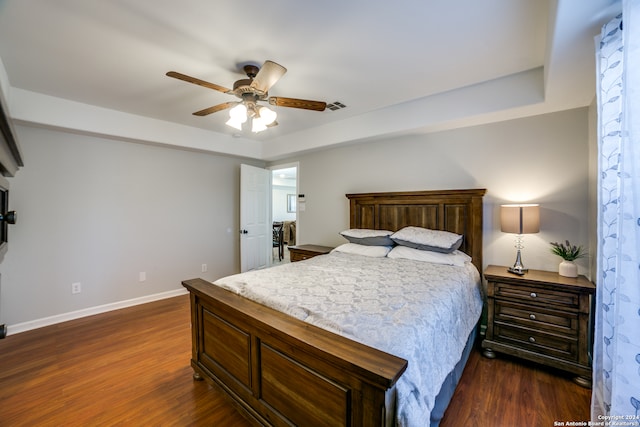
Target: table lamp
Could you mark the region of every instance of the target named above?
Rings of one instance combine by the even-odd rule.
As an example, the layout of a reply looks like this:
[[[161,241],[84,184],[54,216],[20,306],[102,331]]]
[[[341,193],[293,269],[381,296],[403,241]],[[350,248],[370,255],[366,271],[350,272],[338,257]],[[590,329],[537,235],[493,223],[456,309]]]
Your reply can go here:
[[[522,262],[521,251],[523,248],[523,234],[539,233],[539,204],[510,204],[501,206],[500,216],[501,232],[516,234],[516,242],[515,246],[517,250],[516,260],[513,267],[507,268],[509,272],[519,275],[524,275],[527,271]]]

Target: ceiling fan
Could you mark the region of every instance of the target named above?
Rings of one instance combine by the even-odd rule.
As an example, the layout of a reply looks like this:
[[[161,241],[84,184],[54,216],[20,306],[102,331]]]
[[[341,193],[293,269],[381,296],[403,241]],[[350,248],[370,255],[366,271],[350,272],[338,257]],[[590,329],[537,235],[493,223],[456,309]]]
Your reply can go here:
[[[248,78],[236,81],[231,89],[180,73],[173,71],[166,72],[167,76],[236,96],[242,100],[223,103],[192,113],[197,116],[205,116],[223,110],[230,109],[229,113],[230,117],[226,124],[242,131],[242,126],[250,117],[252,121],[252,132],[259,132],[269,127],[277,125],[276,118],[276,112],[265,106],[260,106],[258,102],[265,101],[274,106],[294,108],[318,111],[324,111],[327,105],[325,102],[282,97],[269,97],[268,90],[287,72],[286,68],[268,59],[261,67],[253,63],[247,63],[241,67]]]

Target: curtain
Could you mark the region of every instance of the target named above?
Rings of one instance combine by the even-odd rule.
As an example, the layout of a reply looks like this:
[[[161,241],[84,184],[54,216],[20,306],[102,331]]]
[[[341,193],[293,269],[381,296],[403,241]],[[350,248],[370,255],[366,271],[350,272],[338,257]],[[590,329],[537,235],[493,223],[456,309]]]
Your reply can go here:
[[[594,347],[593,352],[593,384],[591,413],[592,421],[617,420],[625,425],[640,425],[640,133],[640,0],[623,0],[621,14],[604,26],[599,37],[596,56],[597,69],[598,147],[598,224]]]

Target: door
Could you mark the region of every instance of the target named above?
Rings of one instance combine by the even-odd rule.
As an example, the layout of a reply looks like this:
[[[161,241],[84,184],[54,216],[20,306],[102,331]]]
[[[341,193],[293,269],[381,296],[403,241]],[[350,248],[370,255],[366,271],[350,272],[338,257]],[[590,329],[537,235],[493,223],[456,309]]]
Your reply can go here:
[[[242,164],[241,169],[240,225],[241,272],[263,268],[271,265],[272,243],[271,202],[271,174],[269,170]]]
[[[284,232],[285,239],[284,243],[288,246],[292,246],[296,244],[297,224],[297,195],[298,184],[297,180],[299,163],[294,163],[284,164],[270,167],[272,174],[272,218],[273,222],[285,222],[289,229]],[[285,247],[285,259],[288,251]]]

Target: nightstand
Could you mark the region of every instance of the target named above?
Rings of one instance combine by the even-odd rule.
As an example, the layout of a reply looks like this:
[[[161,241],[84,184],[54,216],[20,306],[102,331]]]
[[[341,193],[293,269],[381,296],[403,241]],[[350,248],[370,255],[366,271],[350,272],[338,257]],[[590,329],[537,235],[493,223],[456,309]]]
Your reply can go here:
[[[292,246],[288,248],[290,252],[290,258],[291,262],[295,262],[305,260],[319,255],[323,255],[328,253],[335,248],[331,247],[323,246],[318,245],[306,244],[302,245]]]
[[[530,270],[523,277],[509,273],[506,267],[489,265],[483,274],[487,282],[487,325],[486,336],[482,343],[483,353],[488,358],[496,358],[496,352],[507,354],[570,372],[576,374],[575,382],[585,387],[590,387],[592,370],[590,357],[592,334],[592,322],[591,315],[595,285],[583,276],[572,278],[563,277],[554,272]]]

